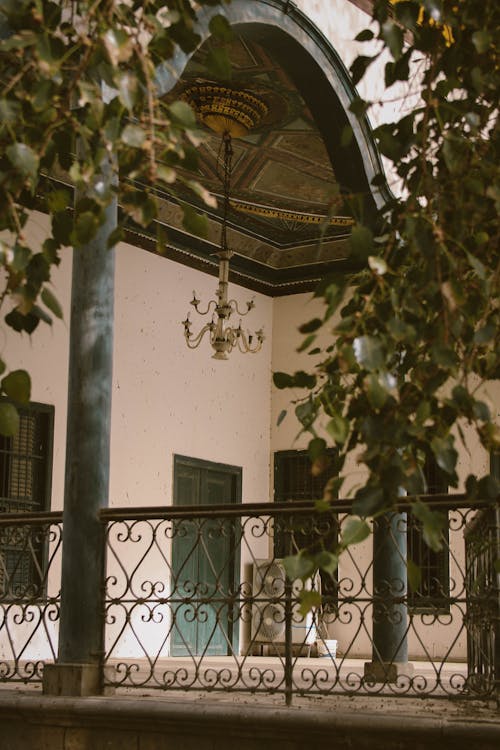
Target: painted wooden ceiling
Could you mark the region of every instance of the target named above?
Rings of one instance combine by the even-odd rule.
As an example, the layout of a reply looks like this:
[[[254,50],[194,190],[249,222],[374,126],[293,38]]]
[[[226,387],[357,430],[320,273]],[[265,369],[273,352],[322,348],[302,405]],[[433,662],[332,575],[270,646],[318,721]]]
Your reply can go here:
[[[349,150],[337,143],[333,160],[331,144],[328,150],[308,105],[292,78],[266,47],[254,39],[236,36],[228,48],[232,69],[231,81],[218,84],[250,91],[265,102],[268,111],[261,121],[244,136],[232,139],[234,153],[231,180],[231,205],[228,217],[228,243],[234,254],[231,264],[233,281],[274,296],[310,289],[330,268],[348,268],[348,238],[353,221],[346,200],[353,188],[338,179],[332,162],[341,164],[343,173],[350,158]],[[213,254],[219,244],[222,209],[220,167],[221,136],[205,128],[205,141],[199,146],[196,179],[218,199],[218,209],[208,209],[188,191],[180,194],[181,199],[206,212],[209,218],[209,234],[206,240],[188,235],[182,228],[182,213],[179,206],[166,196],[160,196],[160,221],[167,226],[169,254],[178,260],[215,274],[217,260]],[[209,39],[191,59],[178,83],[168,96],[168,100],[179,98],[194,84],[206,81],[205,58],[213,42]],[[315,80],[311,77],[310,86],[315,87]]]

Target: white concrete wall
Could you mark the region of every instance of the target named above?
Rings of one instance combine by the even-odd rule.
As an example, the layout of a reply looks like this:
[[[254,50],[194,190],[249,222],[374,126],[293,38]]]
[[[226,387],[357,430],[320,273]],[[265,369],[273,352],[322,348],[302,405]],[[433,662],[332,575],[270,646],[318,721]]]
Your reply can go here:
[[[254,330],[263,325],[268,337],[260,353],[253,355],[234,351],[228,361],[215,361],[207,341],[194,351],[186,349],[181,322],[188,311],[193,288],[204,303],[214,296],[217,279],[122,242],[116,250],[115,323],[111,451],[110,504],[117,506],[150,505],[166,506],[172,502],[173,453],[242,466],[243,470],[243,501],[263,501],[269,498],[271,337],[273,308],[271,299],[231,286],[232,294],[241,302],[255,295],[256,308],[248,317],[248,327]],[[71,275],[71,250],[64,249],[60,266],[53,274],[53,289],[64,307],[65,322],[55,320],[52,328],[42,323],[31,337],[5,330],[3,353],[11,368],[24,367],[33,375],[32,400],[55,405],[55,428],[52,509],[62,508],[63,500]],[[29,241],[44,241],[48,219],[43,215],[35,212],[27,228]],[[192,317],[194,332],[207,320],[193,312]]]
[[[203,305],[214,296],[217,280],[211,277],[123,243],[117,250],[115,360],[112,416],[111,473],[111,496],[113,505],[169,505],[172,494],[173,453],[204,459],[243,467],[243,501],[263,501],[269,497],[270,396],[272,301],[260,294],[255,294],[256,308],[243,323],[253,330],[263,325],[268,337],[260,353],[253,355],[233,351],[227,361],[214,361],[209,343],[205,340],[198,349],[188,350],[184,340],[182,322],[190,308],[194,333],[208,320],[196,314],[189,304],[194,288]],[[242,303],[254,294],[230,285],[230,292]]]

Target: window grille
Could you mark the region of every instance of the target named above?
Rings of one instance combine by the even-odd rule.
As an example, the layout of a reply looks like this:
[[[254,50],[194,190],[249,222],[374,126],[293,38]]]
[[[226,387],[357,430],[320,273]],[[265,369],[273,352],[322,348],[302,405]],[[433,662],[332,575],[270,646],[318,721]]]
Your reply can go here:
[[[318,476],[311,474],[311,462],[307,451],[279,451],[274,454],[274,502],[314,501],[322,498],[327,481],[336,475],[333,463]],[[289,519],[281,526],[276,518],[274,540],[274,556],[279,559],[305,548],[315,552],[323,548],[334,549],[338,541],[338,530],[336,518],[330,517],[323,521],[319,515],[313,514],[309,517],[300,516]],[[338,588],[336,580],[324,572],[320,572],[324,609],[335,608],[338,600]],[[327,451],[333,459],[334,451]]]
[[[28,407],[18,407],[20,422],[18,433],[11,437],[0,435],[0,514],[40,512],[48,510],[50,501],[53,433],[53,407],[40,404],[32,404]],[[30,595],[40,595],[43,576],[45,545],[41,531],[35,527],[12,526],[3,528],[0,532],[0,596],[9,598]]]
[[[409,512],[408,517],[407,548],[407,556],[419,567],[421,576],[418,588],[408,591],[408,603],[411,610],[416,613],[432,612],[444,613],[449,611],[449,534],[448,513],[442,532],[442,549],[438,551],[432,550],[424,541],[421,523]],[[448,493],[448,487],[442,473],[434,460],[428,460],[424,468],[424,473],[427,486],[427,495]]]

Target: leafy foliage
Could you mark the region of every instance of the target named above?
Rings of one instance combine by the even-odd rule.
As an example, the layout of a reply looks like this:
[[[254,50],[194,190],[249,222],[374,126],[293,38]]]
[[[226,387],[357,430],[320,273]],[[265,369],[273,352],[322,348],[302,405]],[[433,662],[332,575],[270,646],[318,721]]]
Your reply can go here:
[[[389,4],[381,0],[374,3],[372,30],[358,34],[358,40],[367,43],[373,53],[356,58],[351,69],[354,83],[371,73],[373,62],[385,54],[385,83],[391,97],[397,96],[404,82],[409,93],[407,101],[400,101],[401,118],[373,130],[380,151],[392,164],[392,171],[399,182],[398,196],[386,201],[373,225],[356,224],[351,236],[351,255],[360,269],[347,289],[346,280],[334,275],[325,280],[315,293],[326,303],[321,327],[328,333],[328,344],[314,374],[316,383],[295,410],[304,430],[311,432],[315,441],[322,430],[337,448],[340,469],[354,450],[367,470],[366,482],[356,493],[353,512],[362,517],[376,515],[396,506],[402,491],[412,496],[426,493],[423,469],[426,460],[434,460],[445,485],[457,486],[457,442],[464,440],[463,425],[471,425],[487,452],[500,449],[500,437],[489,407],[480,395],[480,383],[500,377],[499,314],[499,131],[498,122],[500,5],[494,0],[413,0]],[[422,521],[425,541],[434,549],[439,547],[442,518],[417,502],[414,513]],[[467,485],[469,493],[498,497],[499,485],[492,477],[471,477]],[[274,377],[276,387],[300,387],[306,382],[303,372],[291,377],[279,372]],[[372,104],[357,98],[351,109],[361,118]],[[301,332],[320,332],[317,318],[302,326]]]
[[[203,5],[216,6],[219,0],[126,0],[0,0],[0,231],[6,230],[0,245],[0,263],[5,273],[5,288],[0,291],[0,303],[12,303],[4,322],[18,332],[33,333],[41,321],[51,323],[51,315],[62,317],[61,307],[49,285],[52,267],[58,264],[63,246],[82,247],[91,240],[104,221],[105,210],[119,189],[123,217],[107,244],[115,245],[127,223],[146,227],[157,217],[157,203],[152,186],[170,195],[174,190],[178,167],[196,167],[196,147],[201,138],[193,111],[184,101],[167,104],[159,98],[156,81],[158,66],[173,57],[179,49],[188,54],[201,42],[196,29],[196,9]],[[41,201],[51,217],[51,230],[40,253],[30,247],[25,232],[29,211]],[[210,31],[218,43],[214,52],[215,74],[228,74],[223,45],[231,33],[225,17],[215,15],[210,22]],[[183,223],[192,231],[205,231],[205,220],[186,206]],[[0,421],[0,432],[12,433],[15,420],[9,408]],[[194,179],[186,184],[207,202],[214,200]],[[73,185],[75,191],[61,186],[57,179]],[[2,391],[10,396],[4,383]]]

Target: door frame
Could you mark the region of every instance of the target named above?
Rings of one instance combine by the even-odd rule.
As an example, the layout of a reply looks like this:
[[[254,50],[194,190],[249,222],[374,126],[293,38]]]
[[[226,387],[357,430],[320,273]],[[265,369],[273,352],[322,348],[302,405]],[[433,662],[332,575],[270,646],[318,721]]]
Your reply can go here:
[[[206,469],[226,473],[234,477],[234,492],[235,500],[230,504],[241,504],[242,500],[242,467],[208,460],[190,457],[179,454],[173,454],[173,467],[172,482],[173,486],[172,499],[173,505],[178,505],[175,478],[176,474],[176,470],[179,465],[189,466],[193,468]]]
[[[229,503],[222,503],[216,507],[227,507],[227,505],[242,504],[242,467],[173,453],[172,496],[172,505],[180,507],[178,502],[176,486],[176,473],[178,467],[187,466],[191,468],[218,472],[226,474],[232,478],[232,494],[233,500]],[[229,584],[232,591],[237,591],[241,583],[241,544],[236,545],[236,537],[239,531],[241,523],[238,519],[234,519],[234,529],[235,533],[231,541],[233,553],[236,553],[236,546],[240,547],[239,554],[234,554],[234,565],[232,569],[232,579]],[[232,648],[232,653],[239,654],[239,608],[236,602],[232,611],[228,612],[228,635]],[[174,563],[172,546],[172,567]],[[229,647],[226,655],[231,655]]]

